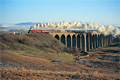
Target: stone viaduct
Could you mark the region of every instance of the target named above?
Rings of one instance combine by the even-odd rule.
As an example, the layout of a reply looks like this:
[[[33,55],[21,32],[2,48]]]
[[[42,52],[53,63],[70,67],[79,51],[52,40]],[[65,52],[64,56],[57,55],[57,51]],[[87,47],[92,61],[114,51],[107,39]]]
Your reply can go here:
[[[110,35],[104,36],[103,34],[99,33],[98,34],[92,33],[81,33],[67,32],[62,32],[58,33],[60,32],[52,33],[53,32],[49,33],[51,35],[55,38],[62,42],[63,44],[72,49],[79,50],[83,50],[85,52],[89,51],[93,49],[100,48],[98,47],[103,47],[109,45],[112,41],[112,35]]]

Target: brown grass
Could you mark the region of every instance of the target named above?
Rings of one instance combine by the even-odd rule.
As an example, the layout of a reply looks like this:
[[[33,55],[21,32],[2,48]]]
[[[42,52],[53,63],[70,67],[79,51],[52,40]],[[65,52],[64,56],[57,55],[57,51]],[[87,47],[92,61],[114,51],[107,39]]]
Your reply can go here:
[[[45,80],[45,79],[49,80],[47,79],[51,80],[56,79],[54,80],[58,79],[63,80],[64,78],[64,80],[68,79],[72,80],[70,79],[90,79],[94,80],[99,79],[106,79],[108,80],[119,79],[119,75],[117,74],[108,74],[110,75],[106,74],[102,73],[102,74],[97,72],[97,71],[93,73],[87,73],[73,72],[61,71],[57,72],[59,71],[44,71],[36,70],[38,71],[34,70],[27,70],[23,68],[20,69],[10,68],[5,69],[7,68],[0,68],[1,74],[1,79],[3,80],[10,79],[8,80],[16,79],[20,79],[18,80],[23,79],[28,79],[26,80],[33,79],[31,80],[36,79]]]
[[[31,34],[19,35],[5,34],[0,34],[0,42],[1,46],[0,44],[0,49],[5,50],[7,49],[12,50],[18,50],[16,49],[22,50],[26,48],[28,49],[28,47],[31,47],[39,49],[47,52],[47,49],[49,53],[51,50],[55,52],[62,52],[66,51],[64,52],[69,52],[69,50],[66,46],[62,44],[50,35],[49,34],[41,33],[34,33],[36,34]]]
[[[77,70],[78,69],[71,66],[65,65],[64,64],[61,68],[60,64],[59,66],[58,63],[52,62],[48,60],[40,58],[26,56],[19,54],[12,54],[4,53],[0,53],[1,57],[0,55],[0,58],[5,65],[5,66],[9,66],[14,67],[22,66],[28,69],[32,68],[30,69],[44,70],[67,70],[71,71],[71,67],[73,70]]]
[[[120,54],[116,52],[119,51],[120,46],[114,46],[106,47],[94,50],[92,51],[94,52],[88,52],[89,56],[85,57],[80,57],[69,54],[64,49],[68,50],[67,49],[66,47],[55,39],[51,38],[50,37],[48,34],[36,34],[16,35],[11,35],[7,34],[9,35],[0,35],[0,61],[0,67],[1,65],[0,71],[1,79],[4,80],[36,80],[34,79],[39,80],[70,80],[75,79],[80,80],[78,79],[88,80],[105,79],[107,80],[120,79],[119,74],[120,76],[120,64],[119,62]],[[47,42],[46,37],[50,38],[49,42]],[[109,50],[113,50],[113,52],[108,52]],[[78,58],[78,60],[74,60],[73,58]],[[31,40],[26,40],[29,39]]]
[[[105,64],[107,65],[101,65],[96,63],[94,66],[90,66],[86,63],[87,64],[84,64],[80,62],[62,62],[58,63],[52,62],[48,60],[45,59],[32,57],[26,56],[19,54],[1,53],[0,56],[1,54],[0,58],[5,65],[7,65],[4,67],[10,67],[8,68],[1,68],[2,72],[2,75],[5,75],[1,77],[4,79],[36,79],[54,79],[86,79],[94,79],[92,80],[99,79],[109,79],[107,80],[114,79],[119,79],[119,70],[120,69],[116,68],[115,67],[120,64],[116,63],[116,66],[114,63],[110,63],[115,66],[113,66],[109,67],[107,63]],[[89,62],[89,59],[85,59],[83,60],[88,60]],[[101,68],[98,66],[102,66]],[[101,63],[103,63],[102,61]],[[13,68],[10,68],[11,67]],[[27,75],[29,76],[26,76]]]
[[[70,49],[69,49],[64,45],[62,44],[50,35],[48,34],[42,33],[38,34],[36,33],[34,34],[30,34],[20,35],[4,34],[0,34],[0,50],[4,51],[3,52],[5,51],[7,53],[13,53],[22,54],[26,56],[38,57],[51,60],[58,61],[72,61],[73,59],[73,55],[66,53],[70,51]]]

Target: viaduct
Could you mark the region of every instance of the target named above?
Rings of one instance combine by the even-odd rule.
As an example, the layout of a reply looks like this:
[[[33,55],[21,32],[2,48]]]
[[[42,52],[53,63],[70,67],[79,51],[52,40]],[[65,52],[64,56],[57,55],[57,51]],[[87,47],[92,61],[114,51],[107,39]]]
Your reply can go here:
[[[67,32],[62,32],[58,33],[60,32],[56,33],[58,32],[54,33],[52,32],[48,34],[52,35],[54,38],[55,38],[62,42],[63,44],[72,49],[79,50],[83,50],[85,52],[89,51],[93,49],[96,49],[97,48],[106,46],[112,43],[112,35],[110,35],[104,36],[103,34],[99,33],[98,34],[92,33],[81,33]]]

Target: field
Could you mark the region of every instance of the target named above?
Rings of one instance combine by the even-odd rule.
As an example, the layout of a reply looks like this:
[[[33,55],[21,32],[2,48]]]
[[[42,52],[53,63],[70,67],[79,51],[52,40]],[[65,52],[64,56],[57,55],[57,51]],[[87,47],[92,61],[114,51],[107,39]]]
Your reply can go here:
[[[119,61],[120,57],[120,42],[116,42],[106,47],[96,49],[90,52],[88,52],[88,55],[80,56],[78,56],[82,53],[77,53],[79,54],[77,55],[74,54],[76,53],[69,49],[60,42],[53,38],[48,34],[30,34],[18,35],[4,34],[0,34],[0,59],[1,59],[0,63],[1,67],[0,70],[1,79],[4,80],[73,80],[71,79],[76,80],[97,80],[95,79],[102,80],[118,80],[120,79],[119,75],[120,75],[120,65]]]

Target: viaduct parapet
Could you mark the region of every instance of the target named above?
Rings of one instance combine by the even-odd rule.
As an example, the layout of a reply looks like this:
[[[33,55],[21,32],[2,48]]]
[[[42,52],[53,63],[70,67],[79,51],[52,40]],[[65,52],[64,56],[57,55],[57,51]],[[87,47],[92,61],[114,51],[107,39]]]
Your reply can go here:
[[[104,36],[103,34],[99,33],[100,34],[88,33],[81,33],[67,32],[57,32],[55,33],[53,32],[48,33],[53,36],[55,38],[62,42],[63,44],[72,49],[79,50],[83,50],[85,52],[89,51],[93,49],[96,49],[97,48],[106,46],[112,43],[112,35],[110,35]]]

